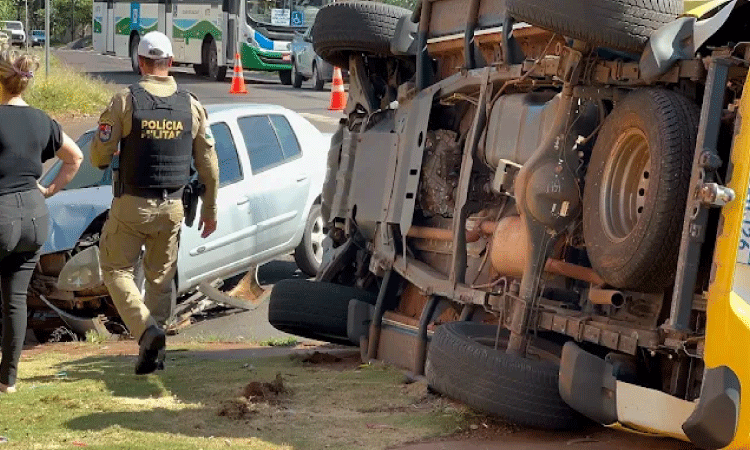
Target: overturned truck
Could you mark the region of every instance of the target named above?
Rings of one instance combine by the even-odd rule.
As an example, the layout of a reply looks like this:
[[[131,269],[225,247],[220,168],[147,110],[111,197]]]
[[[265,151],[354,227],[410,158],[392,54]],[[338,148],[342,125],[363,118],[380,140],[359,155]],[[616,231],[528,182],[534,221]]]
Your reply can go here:
[[[332,144],[322,207],[329,226],[326,253],[315,283],[291,280],[279,283],[272,292],[268,319],[279,329],[327,341],[359,344],[365,357],[381,359],[425,375],[432,388],[478,409],[530,426],[557,429],[572,428],[589,419],[608,426],[678,438],[705,449],[750,447],[750,368],[745,351],[750,343],[750,209],[746,200],[750,167],[750,100],[748,84],[750,3],[742,1],[691,2],[687,12],[681,0],[422,0],[414,12],[374,2],[337,2],[320,10],[312,33],[316,52],[331,63],[349,68],[350,84],[346,116]]]

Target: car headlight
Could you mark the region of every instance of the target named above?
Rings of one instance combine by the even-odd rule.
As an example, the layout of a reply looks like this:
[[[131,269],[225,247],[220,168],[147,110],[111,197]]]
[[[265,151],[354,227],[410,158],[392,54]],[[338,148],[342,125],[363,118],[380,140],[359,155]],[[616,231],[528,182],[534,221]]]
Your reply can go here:
[[[66,263],[58,277],[57,286],[59,290],[74,291],[79,291],[96,287],[103,284],[102,275],[100,265],[100,255],[98,246],[92,246],[87,249],[78,253]]]

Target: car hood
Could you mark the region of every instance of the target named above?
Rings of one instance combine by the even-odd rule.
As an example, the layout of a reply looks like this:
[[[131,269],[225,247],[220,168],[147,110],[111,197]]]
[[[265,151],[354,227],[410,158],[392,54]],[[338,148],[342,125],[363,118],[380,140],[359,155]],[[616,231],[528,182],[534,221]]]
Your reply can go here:
[[[49,236],[41,250],[41,254],[47,254],[72,249],[78,240],[94,219],[110,209],[112,198],[112,190],[110,186],[95,187],[63,191],[46,200],[50,215],[50,231]]]

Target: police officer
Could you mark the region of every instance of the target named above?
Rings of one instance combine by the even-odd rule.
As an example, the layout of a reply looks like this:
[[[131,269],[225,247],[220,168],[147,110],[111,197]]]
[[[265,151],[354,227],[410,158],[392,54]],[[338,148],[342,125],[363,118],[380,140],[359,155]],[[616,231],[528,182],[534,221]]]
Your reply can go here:
[[[101,264],[104,281],[119,313],[133,336],[139,339],[140,350],[135,369],[136,374],[146,374],[164,366],[165,334],[162,328],[170,314],[172,281],[175,276],[180,227],[183,217],[182,190],[189,180],[192,159],[198,174],[199,181],[205,185],[199,228],[204,239],[216,230],[216,203],[218,180],[218,167],[213,138],[207,125],[206,112],[197,99],[179,88],[168,73],[172,63],[172,46],[167,36],[159,32],[151,32],[142,37],[138,47],[139,66],[143,76],[140,82],[115,95],[107,109],[102,113],[91,149],[91,164],[102,169],[110,165],[119,145],[119,169],[113,173],[114,200],[100,240]],[[134,282],[134,268],[144,246],[143,265],[146,281],[144,298]]]

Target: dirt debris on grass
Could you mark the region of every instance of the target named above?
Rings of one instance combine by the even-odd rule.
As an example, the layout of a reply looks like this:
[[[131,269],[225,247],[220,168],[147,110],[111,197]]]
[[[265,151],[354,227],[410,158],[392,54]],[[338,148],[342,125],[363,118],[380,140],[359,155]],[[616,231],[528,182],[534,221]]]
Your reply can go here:
[[[295,448],[315,450],[384,449],[398,444],[443,436],[465,428],[461,411],[440,398],[419,408],[412,405],[423,396],[425,388],[404,385],[402,372],[385,366],[363,365],[351,357],[347,349],[321,347],[302,352],[287,348],[287,355],[268,348],[257,351],[246,344],[201,344],[169,349],[168,356],[174,360],[165,371],[144,377],[132,376],[132,365],[139,348],[134,341],[99,344],[84,342],[39,345],[25,353],[19,394],[9,398],[7,407],[19,412],[7,418],[0,432],[10,438],[9,449],[52,448],[75,432],[84,432],[89,446],[96,440],[102,448],[126,441],[139,444],[129,447],[135,449],[161,448],[217,450],[224,447],[223,439],[231,439],[231,446],[251,450],[288,450]],[[318,364],[289,359],[289,353],[310,354]],[[332,354],[334,358],[314,356],[315,351]],[[56,375],[63,372],[68,375],[63,379]],[[216,358],[205,357],[210,351]]]
[[[228,400],[222,403],[221,407],[218,413],[219,416],[228,418],[232,420],[242,420],[249,419],[259,411],[255,408],[246,397],[239,397],[234,399]]]
[[[312,352],[297,353],[290,355],[290,359],[296,362],[300,362],[305,366],[312,370],[320,369],[341,371],[355,369],[362,363],[358,352],[346,352],[337,354],[329,352],[316,350]]]
[[[291,390],[285,386],[281,373],[277,372],[275,379],[271,382],[259,381],[250,381],[243,389],[240,397],[228,400],[223,402],[217,415],[234,420],[246,420],[257,414],[259,411],[257,404],[266,404],[272,406],[278,406],[286,396],[290,394]]]
[[[283,378],[281,373],[277,373],[274,381],[268,382],[252,381],[245,386],[242,394],[244,398],[253,403],[260,403],[262,402],[271,404],[279,402],[282,395],[290,393],[290,390],[284,386]]]
[[[329,364],[341,362],[342,358],[332,354],[316,351],[312,353],[307,355],[302,355],[300,359],[303,363],[314,364]]]

